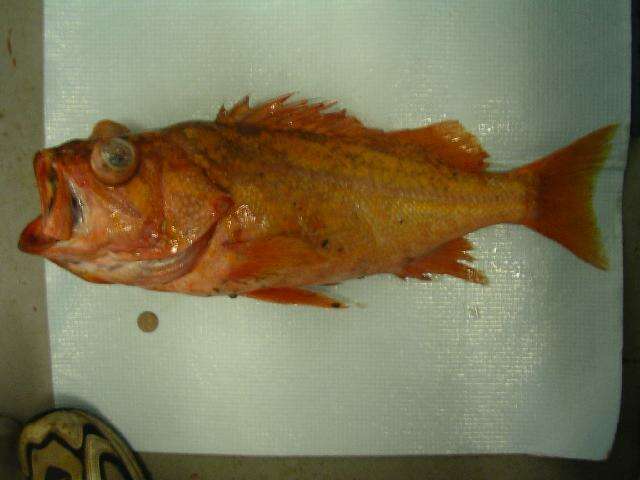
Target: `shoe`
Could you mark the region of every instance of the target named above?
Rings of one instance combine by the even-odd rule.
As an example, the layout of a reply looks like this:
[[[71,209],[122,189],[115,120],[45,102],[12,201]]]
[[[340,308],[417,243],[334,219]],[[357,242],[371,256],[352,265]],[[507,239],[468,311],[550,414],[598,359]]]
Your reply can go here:
[[[28,423],[23,429],[19,438],[18,449],[19,461],[23,473],[29,480],[56,480],[60,479],[79,480],[106,480],[105,471],[105,463],[111,463],[125,480],[145,480],[142,465],[122,437],[100,419],[81,410],[64,409],[50,412]]]

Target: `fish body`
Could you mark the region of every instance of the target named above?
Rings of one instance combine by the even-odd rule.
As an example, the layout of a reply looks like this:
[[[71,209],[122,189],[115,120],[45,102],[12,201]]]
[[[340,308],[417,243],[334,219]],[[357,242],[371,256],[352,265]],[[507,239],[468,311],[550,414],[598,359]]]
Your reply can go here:
[[[471,245],[463,236],[480,228],[501,223],[524,224],[552,238],[598,268],[607,266],[590,203],[593,178],[605,158],[614,127],[606,127],[530,165],[508,173],[485,172],[486,154],[475,138],[453,120],[417,129],[391,132],[369,129],[343,111],[325,113],[330,103],[289,102],[288,94],[251,109],[246,98],[229,111],[222,108],[215,122],[186,122],[159,131],[133,134],[121,125],[106,120],[97,124],[90,138],[37,153],[34,163],[44,213],[24,230],[20,243],[21,249],[42,255],[88,280],[200,295],[239,294],[270,301],[340,307],[342,303],[300,288],[381,273],[426,279],[435,274],[448,274],[477,283],[487,283],[485,275],[471,266]]]

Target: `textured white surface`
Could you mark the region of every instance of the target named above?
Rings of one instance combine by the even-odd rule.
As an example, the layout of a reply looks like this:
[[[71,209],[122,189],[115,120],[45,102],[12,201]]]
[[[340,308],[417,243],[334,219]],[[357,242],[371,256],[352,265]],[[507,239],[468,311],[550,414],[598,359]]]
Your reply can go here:
[[[88,134],[93,123],[105,116],[144,129],[193,118],[211,118],[218,106],[250,93],[259,100],[294,89],[304,96],[338,100],[367,124],[388,129],[411,127],[455,117],[480,137],[498,169],[527,163],[606,123],[622,123],[611,157],[597,183],[597,208],[612,269],[603,273],[581,262],[555,244],[519,226],[497,226],[473,234],[480,266],[492,283],[485,288],[444,277],[427,285],[384,276],[345,283],[327,290],[360,305],[338,312],[263,304],[248,299],[198,298],[85,283],[49,263],[47,267],[48,308],[57,405],[88,405],[110,418],[138,450],[249,454],[391,454],[517,452],[596,459],[604,457],[615,433],[620,395],[621,304],[622,299],[620,202],[629,112],[629,2],[562,1],[558,2],[463,2],[224,2],[47,2],[45,9],[45,126],[48,146]],[[158,331],[146,335],[136,328],[137,313],[151,309],[161,318]]]

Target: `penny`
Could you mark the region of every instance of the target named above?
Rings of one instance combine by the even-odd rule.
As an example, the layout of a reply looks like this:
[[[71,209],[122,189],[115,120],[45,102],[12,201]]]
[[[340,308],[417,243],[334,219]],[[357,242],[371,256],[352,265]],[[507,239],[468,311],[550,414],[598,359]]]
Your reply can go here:
[[[159,319],[155,313],[148,311],[144,311],[138,316],[137,320],[137,324],[140,330],[147,333],[154,332],[157,328],[159,323]]]

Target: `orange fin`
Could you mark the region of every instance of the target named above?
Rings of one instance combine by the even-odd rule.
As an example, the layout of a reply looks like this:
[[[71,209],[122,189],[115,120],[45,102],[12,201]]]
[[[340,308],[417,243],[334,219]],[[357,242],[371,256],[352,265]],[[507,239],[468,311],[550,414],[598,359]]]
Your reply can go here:
[[[471,243],[465,238],[457,238],[442,245],[425,257],[417,259],[405,266],[403,270],[396,275],[402,278],[415,278],[423,280],[431,280],[431,274],[447,274],[471,282],[481,284],[487,284],[488,280],[482,272],[462,262],[463,261],[473,261],[473,257],[468,253],[473,247]]]
[[[231,262],[231,268],[228,274],[228,278],[235,281],[259,278],[281,274],[289,270],[295,271],[303,267],[310,267],[323,261],[324,255],[308,243],[301,239],[294,237],[277,236],[267,238],[229,244],[225,246],[234,256]]]
[[[391,132],[387,135],[393,140],[402,144],[415,145],[424,149],[426,155],[430,158],[435,158],[456,168],[467,171],[478,172],[487,167],[484,160],[488,156],[474,135],[467,131],[458,121],[451,120],[437,123],[421,128]]]
[[[357,118],[347,115],[345,110],[327,111],[337,103],[333,101],[311,103],[307,100],[289,101],[293,94],[288,93],[253,107],[249,106],[249,97],[246,96],[229,110],[222,106],[219,111],[216,120],[218,124],[232,126],[250,126],[278,130],[294,130],[326,135],[345,137],[353,139],[369,139],[379,148],[389,153],[401,156],[419,154],[431,159],[437,159],[456,168],[468,171],[480,171],[486,167],[484,160],[488,155],[483,149],[474,135],[469,132],[457,121],[444,121],[420,128],[386,133],[382,130],[365,127]]]
[[[347,115],[345,110],[326,112],[337,103],[333,101],[311,103],[305,99],[289,102],[292,92],[251,107],[249,105],[248,95],[227,111],[223,105],[217,115],[216,122],[221,125],[236,126],[251,126],[265,128],[273,130],[295,130],[327,135],[350,137],[359,137],[383,133],[379,130],[371,129],[364,126],[357,118]]]
[[[610,125],[591,133],[567,146],[531,164],[515,170],[514,174],[533,176],[536,189],[534,204],[531,215],[522,223],[564,246],[580,258],[600,269],[607,269],[608,262],[602,245],[595,215],[592,206],[592,197],[595,177],[606,159],[617,125]]]
[[[327,308],[346,308],[346,305],[329,297],[319,293],[298,288],[265,288],[242,294],[245,296],[256,299],[275,303],[303,305]]]

